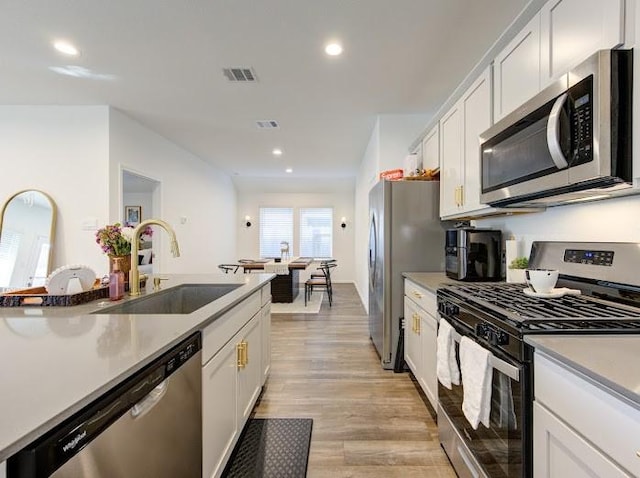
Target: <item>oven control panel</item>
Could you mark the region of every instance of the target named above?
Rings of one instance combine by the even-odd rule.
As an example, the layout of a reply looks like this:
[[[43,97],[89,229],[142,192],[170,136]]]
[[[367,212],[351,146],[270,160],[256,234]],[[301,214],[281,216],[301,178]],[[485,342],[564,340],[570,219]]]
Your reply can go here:
[[[567,249],[566,248],[564,256],[564,262],[590,265],[605,266],[611,267],[613,264],[614,251],[597,250]]]

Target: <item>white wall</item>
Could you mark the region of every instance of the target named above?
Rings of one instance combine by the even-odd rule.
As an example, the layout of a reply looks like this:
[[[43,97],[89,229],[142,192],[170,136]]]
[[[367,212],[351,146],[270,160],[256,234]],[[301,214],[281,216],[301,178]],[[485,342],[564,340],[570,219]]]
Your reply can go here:
[[[155,238],[162,246],[156,254],[160,272],[204,272],[217,271],[216,264],[235,254],[235,227],[221,234],[220,226],[236,219],[236,191],[229,177],[201,160],[121,113],[106,106],[0,106],[0,151],[2,174],[0,194],[4,201],[18,191],[25,189],[39,189],[49,194],[57,205],[58,219],[52,268],[70,264],[85,264],[103,276],[108,270],[108,262],[95,242],[95,228],[119,221],[123,212],[121,176],[122,167],[162,181],[162,196],[159,216],[175,227],[182,253],[179,259],[171,259],[165,234],[159,231]],[[180,217],[187,218],[181,225]]]
[[[0,106],[0,169],[2,176],[0,183],[0,198],[3,202],[16,192],[25,189],[39,189],[49,194],[56,204],[58,213],[55,242],[53,253],[53,268],[68,264],[85,264],[97,271],[108,269],[107,264],[95,242],[95,230],[83,230],[83,221],[88,220],[108,220],[108,108],[104,106]]]
[[[520,254],[528,256],[530,251],[531,243],[535,240],[614,242],[640,242],[640,196],[635,196],[587,203],[550,208],[540,213],[512,216],[498,217],[475,221],[475,225],[479,227],[494,227],[502,230],[505,239],[512,235],[520,242]]]
[[[217,264],[236,256],[236,228],[224,226],[235,223],[237,217],[236,196],[233,184],[227,175],[115,109],[110,109],[110,131],[109,154],[110,158],[109,181],[111,202],[109,212],[112,223],[120,219],[123,210],[121,172],[125,169],[161,182],[161,197],[156,216],[166,221],[174,228],[180,247],[181,257],[171,258],[166,232],[157,227],[153,238],[154,250],[154,270],[163,273],[203,273],[218,272]]]
[[[326,185],[331,191],[296,192],[290,193],[265,192],[263,188],[257,188],[254,181],[252,187],[239,186],[241,190],[238,196],[238,215],[229,225],[235,225],[237,232],[237,256],[229,255],[223,262],[232,262],[241,258],[255,258],[259,256],[259,207],[294,207],[294,244],[292,255],[299,255],[298,244],[299,224],[298,219],[298,210],[302,207],[332,207],[334,224],[333,239],[333,257],[337,259],[339,265],[332,273],[332,279],[336,282],[351,282],[355,281],[354,254],[354,197],[353,182],[349,180]],[[251,216],[252,227],[246,229],[243,218],[247,215]],[[304,282],[312,271],[309,267],[305,272],[300,274],[300,280]],[[347,226],[344,230],[340,226],[341,217],[347,217]]]
[[[409,152],[407,147],[429,120],[429,116],[423,115],[380,115],[377,120],[361,162],[356,179],[355,194],[355,277],[357,290],[366,309],[368,310],[368,250],[369,228],[369,208],[368,199],[369,191],[378,180],[379,173],[384,170],[402,168],[404,164],[404,159]]]

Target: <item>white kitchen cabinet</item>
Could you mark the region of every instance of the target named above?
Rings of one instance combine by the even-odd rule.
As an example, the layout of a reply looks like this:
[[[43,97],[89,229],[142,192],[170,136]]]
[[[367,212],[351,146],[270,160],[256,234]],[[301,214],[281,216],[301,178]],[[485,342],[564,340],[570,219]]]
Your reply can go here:
[[[261,384],[264,385],[270,371],[271,361],[271,304],[267,303],[261,310],[262,318],[262,364],[261,362],[262,370],[262,375]]]
[[[416,304],[405,297],[404,304],[404,357],[407,365],[417,378],[421,371],[418,367],[421,362],[421,357],[419,324],[419,315]]]
[[[491,71],[488,67],[465,93],[449,112],[443,116],[440,122],[441,174],[441,193],[440,216],[445,219],[478,215],[490,207],[480,203],[480,150],[479,135],[491,126]]]
[[[202,385],[203,401],[203,477],[208,478],[220,475],[238,437],[239,431],[237,413],[238,392],[236,386],[238,345],[237,341],[230,341],[203,368],[203,381]]]
[[[270,361],[263,350],[263,341],[270,333],[270,301],[263,302],[265,294],[270,294],[269,287],[257,292],[214,321],[203,330],[203,367],[202,371],[203,409],[203,477],[207,478],[220,476],[259,396],[265,377],[264,363]]]
[[[441,166],[440,177],[440,216],[444,218],[450,216],[459,212],[460,208],[459,194],[463,178],[462,135],[462,113],[460,101],[458,102],[443,116],[439,123],[440,137]]]
[[[493,94],[494,118],[496,122],[523,104],[540,91],[540,16],[538,13],[499,54],[495,57],[493,66],[494,82]]]
[[[624,0],[550,0],[540,9],[541,29],[540,41],[541,79],[541,88],[545,87],[566,73],[573,67],[598,50],[614,48],[624,43]]]
[[[6,478],[6,461],[1,463],[0,464],[0,478]]]
[[[597,477],[608,478],[627,477],[631,476],[624,471],[604,454],[547,409],[536,402],[534,406],[534,448],[535,452],[534,465],[534,478],[568,477],[575,478],[592,478]]]
[[[261,289],[261,293],[262,335],[262,365],[262,384],[263,386],[269,374],[271,363],[271,287],[270,283]]]
[[[564,477],[619,477],[640,476],[640,461],[637,454],[640,449],[640,410],[595,383],[589,378],[536,350],[534,361],[534,377],[535,391],[533,432],[534,436],[534,477],[539,478]]]
[[[243,426],[249,416],[258,397],[262,386],[262,351],[261,347],[262,337],[262,314],[257,314],[242,330],[238,336],[241,349],[237,376],[238,398],[237,412],[239,421]]]
[[[434,169],[440,167],[439,144],[439,127],[437,125],[429,131],[422,141],[422,165],[423,169]]]
[[[437,410],[436,347],[437,341],[437,307],[436,296],[419,285],[405,278],[404,312],[405,316],[405,361],[411,370],[434,409]]]

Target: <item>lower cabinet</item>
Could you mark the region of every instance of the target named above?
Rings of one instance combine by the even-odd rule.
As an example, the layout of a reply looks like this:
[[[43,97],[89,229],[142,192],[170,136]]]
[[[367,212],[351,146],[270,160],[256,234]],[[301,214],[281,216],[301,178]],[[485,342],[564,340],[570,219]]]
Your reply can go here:
[[[427,290],[415,283],[405,279],[404,316],[404,329],[405,361],[411,370],[434,409],[437,410],[437,386],[436,363],[437,327],[437,307],[435,294]]]
[[[594,383],[581,374],[549,357],[536,351],[534,362],[535,397],[533,411],[534,478],[567,477],[609,478],[640,476],[640,464],[638,458],[640,447],[640,411]]]
[[[266,362],[270,364],[270,345],[264,343],[270,334],[270,303],[262,304],[260,297],[262,292],[258,292],[203,330],[203,358],[204,362],[202,370],[203,415],[203,478],[219,477],[225,466],[259,396],[268,371],[265,367]]]

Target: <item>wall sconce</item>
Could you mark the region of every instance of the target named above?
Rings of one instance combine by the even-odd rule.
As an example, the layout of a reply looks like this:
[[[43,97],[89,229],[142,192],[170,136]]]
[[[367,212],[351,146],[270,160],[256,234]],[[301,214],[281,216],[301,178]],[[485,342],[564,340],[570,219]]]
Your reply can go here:
[[[245,222],[245,227],[251,227],[252,223],[251,222],[251,217],[248,215],[247,214],[244,218]]]
[[[342,217],[341,220],[341,228],[346,228],[346,217]]]

